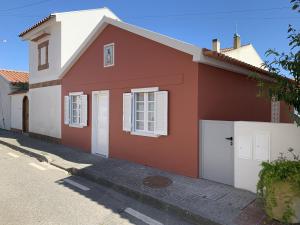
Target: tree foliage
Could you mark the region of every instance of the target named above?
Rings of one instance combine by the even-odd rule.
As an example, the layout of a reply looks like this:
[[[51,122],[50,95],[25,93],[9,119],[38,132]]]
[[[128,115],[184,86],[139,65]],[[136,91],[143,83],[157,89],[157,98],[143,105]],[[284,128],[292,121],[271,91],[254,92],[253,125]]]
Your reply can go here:
[[[281,51],[281,53],[274,49],[270,49],[266,52],[266,56],[270,59],[263,64],[268,70],[271,74],[271,76],[275,82],[269,83],[268,84],[261,79],[259,80],[260,94],[267,94],[269,98],[274,98],[279,101],[284,101],[288,105],[295,110],[296,113],[293,113],[293,116],[298,125],[300,125],[300,117],[298,113],[300,113],[300,32],[291,25],[289,25],[288,30],[288,38],[290,51],[286,53]],[[292,9],[298,13],[300,13],[300,0],[290,0],[292,5]]]

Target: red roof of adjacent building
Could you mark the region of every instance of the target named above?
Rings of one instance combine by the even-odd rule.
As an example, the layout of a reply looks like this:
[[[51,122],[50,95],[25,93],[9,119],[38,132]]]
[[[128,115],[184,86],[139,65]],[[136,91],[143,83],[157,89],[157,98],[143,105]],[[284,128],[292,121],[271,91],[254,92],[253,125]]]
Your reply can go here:
[[[203,54],[208,57],[212,58],[225,62],[229,63],[233,65],[239,66],[249,70],[269,76],[271,73],[267,71],[262,68],[257,67],[242,61],[236,59],[228,56],[222,53],[221,53],[207,49],[203,49]]]
[[[1,76],[8,81],[12,83],[28,83],[29,79],[29,74],[28,72],[18,71],[10,70],[6,70],[0,69],[0,76]]]

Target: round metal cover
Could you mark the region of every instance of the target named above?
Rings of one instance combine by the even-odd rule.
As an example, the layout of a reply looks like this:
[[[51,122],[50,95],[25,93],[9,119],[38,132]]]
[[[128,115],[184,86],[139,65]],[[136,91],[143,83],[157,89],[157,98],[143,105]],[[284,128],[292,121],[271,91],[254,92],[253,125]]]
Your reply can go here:
[[[162,188],[167,187],[172,184],[172,180],[166,177],[160,176],[150,176],[145,178],[144,177],[143,184],[146,186],[153,188]]]

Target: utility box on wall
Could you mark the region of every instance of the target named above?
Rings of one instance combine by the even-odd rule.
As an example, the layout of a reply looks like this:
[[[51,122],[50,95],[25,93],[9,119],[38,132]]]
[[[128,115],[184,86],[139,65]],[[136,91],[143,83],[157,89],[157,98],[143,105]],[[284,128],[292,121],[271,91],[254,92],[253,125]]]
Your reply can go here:
[[[290,147],[294,148],[296,152],[300,152],[300,129],[294,124],[251,122],[234,122],[234,186],[238,188],[245,189],[256,193],[256,187],[259,177],[259,173],[261,169],[261,163],[264,161],[275,160],[279,157],[280,153],[287,152]]]

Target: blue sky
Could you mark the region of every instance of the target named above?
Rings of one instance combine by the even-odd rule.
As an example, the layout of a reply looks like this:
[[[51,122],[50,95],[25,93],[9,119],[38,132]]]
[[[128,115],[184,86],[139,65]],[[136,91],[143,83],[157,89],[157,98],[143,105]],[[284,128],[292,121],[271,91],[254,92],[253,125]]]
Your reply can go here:
[[[25,29],[51,13],[84,9],[98,8],[105,6],[111,9],[115,13],[124,21],[203,47],[211,48],[211,39],[219,38],[221,42],[221,47],[228,47],[232,46],[233,36],[237,25],[238,33],[241,35],[242,43],[252,43],[263,58],[266,50],[270,48],[275,48],[281,51],[288,50],[287,33],[288,24],[293,24],[295,28],[300,28],[300,15],[290,10],[290,5],[288,0],[254,0],[250,1],[230,0],[201,1],[197,0],[125,0],[17,0],[1,1],[0,12],[0,68],[23,70],[28,70],[28,50],[27,43],[22,41],[18,38],[18,34]],[[7,40],[5,43],[1,40]]]

